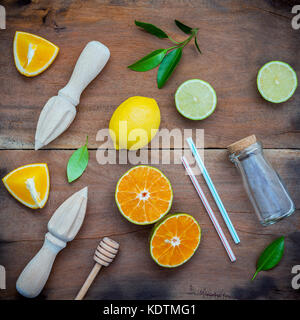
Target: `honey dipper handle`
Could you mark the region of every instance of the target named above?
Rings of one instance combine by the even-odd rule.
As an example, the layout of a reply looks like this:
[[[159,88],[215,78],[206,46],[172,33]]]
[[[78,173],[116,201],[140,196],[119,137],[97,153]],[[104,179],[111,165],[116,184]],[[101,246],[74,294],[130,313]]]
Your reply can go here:
[[[96,263],[90,273],[88,277],[77,295],[75,299],[76,300],[82,300],[86,294],[88,290],[95,278],[99,272],[102,266],[100,264]]]
[[[80,96],[83,91],[95,77],[99,74],[106,64],[110,56],[110,52],[108,48],[100,42],[96,41],[91,41],[86,45],[78,59],[71,77],[67,85],[59,91],[58,95],[67,98],[75,106],[79,104]]]

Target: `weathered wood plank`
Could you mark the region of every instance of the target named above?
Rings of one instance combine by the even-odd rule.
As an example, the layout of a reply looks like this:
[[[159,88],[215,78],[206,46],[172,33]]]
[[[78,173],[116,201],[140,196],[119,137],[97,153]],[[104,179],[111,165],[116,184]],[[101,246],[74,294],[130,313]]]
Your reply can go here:
[[[292,31],[290,7],[281,1],[220,1],[200,0],[150,1],[68,1],[7,1],[2,2],[7,10],[7,30],[0,32],[0,84],[1,88],[0,111],[0,149],[32,149],[36,123],[41,106],[67,82],[79,53],[88,41],[96,39],[108,45],[112,54],[111,60],[101,75],[83,94],[77,118],[69,130],[48,148],[74,148],[82,145],[87,133],[90,138],[90,148],[96,148],[100,145],[95,139],[98,130],[107,127],[109,119],[118,104],[131,95],[144,95],[156,98],[161,108],[163,128],[205,128],[205,146],[218,149],[248,134],[256,133],[267,148],[299,148],[299,92],[287,103],[275,107],[261,99],[256,89],[255,79],[258,68],[267,61],[277,59],[287,61],[298,71],[300,67],[296,56],[299,50],[298,31]],[[206,164],[242,241],[239,246],[232,245],[239,260],[234,264],[230,263],[205,211],[181,165],[158,165],[171,180],[175,194],[172,212],[187,211],[199,220],[203,234],[202,243],[197,253],[189,263],[175,270],[165,270],[153,264],[148,251],[148,238],[151,227],[139,227],[131,224],[121,217],[114,202],[114,189],[118,178],[131,166],[127,165],[99,165],[96,160],[96,151],[92,151],[88,169],[76,183],[68,185],[65,174],[66,163],[72,151],[24,151],[0,151],[0,177],[21,164],[33,162],[48,162],[51,174],[51,194],[46,206],[41,212],[29,210],[14,200],[0,183],[0,261],[7,269],[7,291],[0,291],[0,299],[20,298],[15,291],[15,282],[22,269],[41,246],[48,221],[55,209],[71,194],[85,185],[89,185],[89,200],[87,216],[79,234],[58,257],[48,283],[40,299],[73,299],[93,264],[92,256],[99,239],[109,235],[121,243],[121,250],[115,263],[98,278],[88,294],[87,299],[185,299],[269,298],[278,299],[299,299],[299,293],[291,288],[291,267],[299,262],[299,174],[300,152],[291,150],[267,150],[266,155],[285,181],[298,208],[294,215],[266,229],[259,225],[244,191],[236,169],[227,159],[226,150],[206,150],[205,155]],[[165,41],[156,39],[137,29],[132,22],[136,19],[156,23],[179,39],[185,38],[172,23],[174,17],[200,29],[199,38],[204,55],[198,56],[194,48],[187,48],[182,62],[165,88],[159,91],[155,84],[155,72],[137,73],[127,70],[126,66],[155,48],[167,45]],[[51,68],[35,79],[27,79],[17,73],[13,63],[12,42],[15,30],[23,30],[41,35],[57,44],[62,50]],[[219,100],[216,113],[204,122],[186,121],[176,112],[172,96],[180,82],[193,77],[199,77],[212,83],[217,92]],[[262,249],[278,235],[287,235],[285,257],[276,269],[260,275],[252,284],[249,280],[255,269],[255,261]],[[199,180],[207,195],[209,191],[200,176]],[[223,221],[219,218],[225,233],[229,237]],[[217,209],[210,196],[212,207]]]
[[[30,240],[40,240],[44,234],[47,222],[56,208],[75,191],[88,185],[89,191],[88,217],[79,236],[86,238],[95,238],[99,232],[105,232],[109,234],[132,232],[141,228],[127,222],[119,215],[114,199],[114,193],[116,184],[121,175],[129,169],[132,165],[99,165],[96,159],[96,151],[91,151],[89,164],[87,170],[79,180],[70,185],[67,183],[66,172],[66,164],[72,151],[42,151],[34,152],[29,151],[0,151],[1,178],[6,173],[19,166],[27,163],[44,162],[48,163],[50,172],[51,190],[48,202],[41,211],[32,210],[20,204],[12,197],[8,193],[1,182],[0,186],[1,212],[0,219],[0,225],[6,228],[1,228],[0,239],[7,241]],[[243,189],[240,177],[234,165],[228,160],[226,150],[206,150],[204,159],[207,167],[223,200],[226,207],[231,214],[234,224],[239,228],[253,232],[259,227],[250,204]],[[201,212],[201,218],[206,218],[205,212],[181,164],[173,165],[157,165],[169,177],[174,189],[174,195],[173,212],[178,212],[193,209],[191,213],[197,215]],[[300,151],[283,151],[267,150],[266,153],[271,162],[281,175],[296,203],[296,207],[300,209],[299,190],[299,171]],[[204,189],[208,191],[203,179],[198,179]],[[270,228],[261,228],[261,232],[266,231]],[[206,219],[207,223],[210,227],[210,220]]]
[[[291,13],[288,7],[270,5],[273,1],[167,1],[102,1],[75,2],[55,1],[51,2],[43,0],[24,5],[20,2],[4,1],[7,7],[7,29],[0,34],[0,48],[4,48],[0,56],[0,83],[1,87],[0,112],[0,149],[32,148],[38,115],[45,102],[67,83],[76,59],[87,42],[95,39],[103,42],[110,48],[112,56],[109,63],[100,75],[83,94],[77,117],[68,131],[50,145],[49,148],[72,148],[80,146],[86,134],[90,136],[90,147],[96,148],[99,144],[95,139],[97,131],[108,126],[109,119],[117,106],[128,97],[134,95],[150,96],[156,99],[161,109],[162,118],[161,127],[170,129],[177,128],[205,128],[206,147],[221,148],[235,140],[255,132],[264,142],[267,148],[299,148],[299,124],[300,112],[298,106],[299,90],[290,101],[279,106],[274,106],[264,101],[257,92],[255,79],[259,67],[267,61],[276,59],[289,62],[298,73],[300,66],[297,57],[300,47],[298,39],[300,33],[291,28]],[[152,22],[171,32],[176,37],[182,40],[183,36],[173,23],[174,17],[200,29],[199,40],[204,55],[199,56],[194,48],[190,47],[185,50],[183,58],[174,75],[162,90],[157,90],[155,82],[156,72],[136,73],[129,70],[125,67],[155,48],[168,45],[166,41],[157,39],[139,30],[134,25],[134,18]],[[17,29],[39,34],[56,43],[61,49],[58,57],[48,71],[33,79],[28,79],[18,74],[13,62],[12,49],[13,36]],[[174,106],[173,95],[179,84],[188,78],[200,78],[208,81],[215,87],[218,97],[218,104],[216,112],[206,120],[201,122],[188,121],[179,115]]]
[[[269,272],[262,272],[254,282],[249,281],[255,270],[255,262],[261,250],[279,234],[275,232],[269,235],[242,234],[242,244],[234,248],[239,260],[232,265],[223,253],[224,250],[219,243],[213,230],[203,230],[203,238],[199,248],[193,259],[183,266],[176,269],[164,269],[157,266],[150,258],[147,238],[150,232],[142,230],[132,234],[114,236],[121,244],[120,252],[114,263],[107,269],[102,270],[102,275],[97,278],[87,294],[86,299],[299,299],[299,291],[291,289],[291,269],[293,265],[299,264],[299,255],[298,244],[300,239],[299,232],[291,234],[286,240],[286,253],[279,266]],[[74,299],[77,293],[93,265],[93,253],[98,243],[98,239],[81,239],[72,241],[58,256],[47,284],[38,299]],[[22,269],[42,245],[41,241],[28,242],[28,241],[2,244],[0,248],[1,259],[5,255],[5,264],[7,271],[7,291],[0,291],[0,299],[21,299],[15,289],[15,282]]]
[[[0,299],[18,298],[15,289],[15,282],[22,269],[40,247],[42,243],[48,221],[56,207],[71,194],[85,185],[89,185],[89,198],[87,215],[82,228],[75,240],[59,255],[48,283],[40,298],[55,299],[73,299],[93,264],[92,257],[98,240],[105,236],[110,236],[120,242],[121,246],[120,254],[116,260],[95,283],[86,298],[93,299],[112,299],[117,298],[138,299],[151,298],[200,299],[248,298],[299,299],[298,293],[291,288],[291,267],[300,261],[298,246],[300,238],[299,229],[300,224],[299,207],[299,171],[300,151],[287,151],[267,150],[266,155],[286,183],[296,204],[297,212],[292,216],[270,227],[260,226],[244,191],[236,169],[229,161],[225,150],[205,150],[206,165],[237,230],[241,239],[241,245],[235,246],[232,242],[218,212],[219,221],[229,239],[238,260],[234,265],[230,263],[205,211],[181,165],[157,165],[169,177],[174,189],[174,201],[171,212],[187,212],[196,217],[202,228],[203,236],[199,251],[188,264],[175,270],[165,270],[156,266],[150,257],[148,249],[148,239],[151,227],[140,227],[129,223],[120,215],[114,201],[114,191],[117,180],[130,166],[126,165],[99,165],[96,160],[96,151],[92,151],[88,168],[82,177],[72,185],[68,185],[65,175],[66,163],[72,151],[0,151],[0,160],[1,176],[18,166],[25,163],[39,161],[49,163],[51,178],[51,193],[46,207],[39,212],[30,210],[19,204],[10,196],[1,183],[0,192],[1,209],[0,220],[0,261],[7,269],[7,290],[0,293]],[[249,280],[255,269],[255,262],[262,249],[271,241],[279,235],[288,236],[284,258],[276,269],[258,276],[257,280],[251,284]],[[209,198],[212,206],[216,208],[201,177],[198,179]]]

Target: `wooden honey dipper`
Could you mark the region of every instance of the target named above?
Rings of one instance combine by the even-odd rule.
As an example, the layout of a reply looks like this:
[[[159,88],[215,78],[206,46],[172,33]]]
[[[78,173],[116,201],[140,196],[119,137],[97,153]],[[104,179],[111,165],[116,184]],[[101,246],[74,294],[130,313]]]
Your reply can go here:
[[[76,297],[75,300],[82,300],[86,294],[89,288],[99,272],[102,267],[103,266],[108,267],[115,257],[117,253],[119,248],[119,244],[115,241],[107,237],[104,237],[100,242],[100,243],[96,249],[94,256],[95,264],[89,275],[86,280]]]

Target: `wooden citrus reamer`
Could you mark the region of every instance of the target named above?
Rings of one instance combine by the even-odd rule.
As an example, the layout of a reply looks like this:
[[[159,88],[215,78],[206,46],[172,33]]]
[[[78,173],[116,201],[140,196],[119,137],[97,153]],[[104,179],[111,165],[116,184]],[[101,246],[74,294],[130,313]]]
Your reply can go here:
[[[115,241],[107,237],[104,237],[100,242],[100,243],[96,249],[94,256],[95,264],[89,275],[86,280],[79,292],[75,298],[75,300],[82,300],[87,292],[89,288],[99,272],[103,265],[104,266],[108,267],[115,257],[117,253],[119,248],[119,244]]]
[[[78,59],[70,79],[67,85],[59,91],[57,95],[49,99],[43,108],[40,115],[37,126],[35,138],[35,150],[37,150],[48,144],[55,139],[69,127],[73,121],[77,113],[76,106],[79,104],[81,95],[83,91],[90,83],[99,74],[106,64],[110,56],[110,52],[108,48],[98,41],[90,41],[83,50]]]

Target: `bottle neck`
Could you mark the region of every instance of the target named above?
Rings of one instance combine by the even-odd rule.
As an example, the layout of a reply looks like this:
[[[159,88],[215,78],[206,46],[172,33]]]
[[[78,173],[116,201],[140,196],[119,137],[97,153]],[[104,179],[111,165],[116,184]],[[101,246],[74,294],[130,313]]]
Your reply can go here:
[[[259,142],[257,142],[244,149],[235,153],[230,154],[229,158],[232,162],[236,164],[251,156],[259,154],[262,154],[262,144]]]

